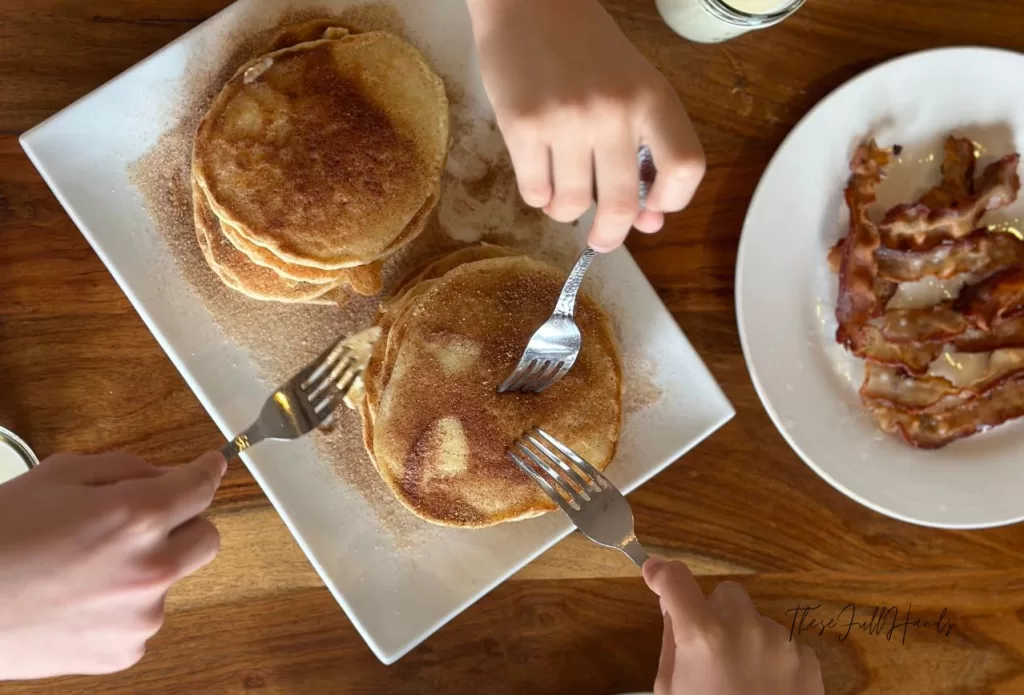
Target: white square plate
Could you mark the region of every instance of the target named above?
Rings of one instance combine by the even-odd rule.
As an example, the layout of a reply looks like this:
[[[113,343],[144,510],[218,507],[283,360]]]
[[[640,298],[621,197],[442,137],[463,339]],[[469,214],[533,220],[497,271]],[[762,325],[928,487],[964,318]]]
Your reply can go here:
[[[223,433],[234,433],[248,425],[269,389],[249,354],[225,336],[174,266],[174,261],[125,169],[150,150],[173,123],[175,110],[197,57],[237,32],[271,28],[285,12],[310,8],[309,4],[282,1],[242,0],[23,136],[24,149]],[[387,664],[396,660],[465,608],[569,533],[571,527],[564,516],[554,515],[474,532],[430,527],[418,531],[418,542],[400,547],[379,526],[360,492],[339,483],[308,441],[292,444],[267,443],[248,454],[245,462],[324,581],[376,655]],[[592,290],[613,317],[627,358],[648,366],[645,377],[661,391],[660,399],[626,418],[618,457],[610,470],[611,480],[628,493],[670,464],[731,418],[734,411],[631,257],[622,250],[594,263]],[[424,3],[411,1],[394,5],[411,39],[453,86],[484,102],[464,0]],[[339,2],[315,6],[329,14],[352,3]]]

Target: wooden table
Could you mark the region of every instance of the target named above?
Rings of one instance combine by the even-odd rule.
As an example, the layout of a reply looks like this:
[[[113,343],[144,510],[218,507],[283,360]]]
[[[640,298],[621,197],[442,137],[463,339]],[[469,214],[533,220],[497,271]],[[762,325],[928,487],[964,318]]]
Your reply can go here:
[[[738,418],[632,497],[640,534],[657,552],[689,561],[707,591],[728,576],[745,584],[761,611],[789,626],[796,606],[821,605],[808,615],[824,620],[854,603],[860,621],[876,606],[892,606],[933,621],[943,610],[955,625],[948,637],[933,629],[889,630],[892,614],[880,635],[855,629],[843,642],[841,627],[799,635],[820,654],[829,693],[1024,693],[1024,529],[1015,527],[968,533],[928,530],[889,520],[850,501],[809,471],[778,435],[758,401],[743,362],[733,314],[733,268],[743,215],[758,178],[775,148],[800,117],[832,89],[872,65],[909,51],[953,44],[981,44],[1024,50],[1024,4],[1007,0],[814,0],[783,26],[717,46],[693,46],[674,35],[660,20],[652,0],[606,0],[613,17],[681,92],[709,155],[709,174],[689,211],[671,218],[663,234],[630,240],[633,254],[736,406]],[[247,471],[233,463],[211,512],[224,540],[220,560],[171,593],[167,623],[139,667],[118,676],[0,687],[0,693],[439,693],[613,693],[650,688],[661,638],[658,606],[628,562],[573,536],[505,583],[393,667],[381,666],[333,601]],[[131,450],[160,464],[177,464],[220,444],[218,431],[19,147],[17,135],[103,83],[219,10],[226,0],[3,0],[0,4],[0,422],[17,430],[44,455],[59,451]]]

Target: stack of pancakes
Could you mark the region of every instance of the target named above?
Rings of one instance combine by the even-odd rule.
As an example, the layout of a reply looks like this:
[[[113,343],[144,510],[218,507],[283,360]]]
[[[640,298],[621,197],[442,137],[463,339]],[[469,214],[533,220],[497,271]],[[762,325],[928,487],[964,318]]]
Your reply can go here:
[[[531,517],[556,508],[539,487],[506,458],[505,451],[528,427],[541,426],[602,471],[612,459],[618,440],[622,416],[621,361],[608,317],[589,296],[580,295],[575,317],[583,335],[583,349],[572,371],[542,394],[498,394],[495,389],[512,372],[531,334],[550,315],[564,280],[563,272],[506,248],[482,245],[463,249],[430,264],[413,274],[382,307],[377,322],[382,330],[364,374],[365,394],[360,404],[366,448],[384,481],[403,504],[424,520],[447,526],[480,527]]]
[[[380,263],[419,234],[436,204],[449,140],[448,104],[443,84],[414,47],[384,31],[352,34],[328,20],[317,20],[286,29],[271,42],[270,52],[246,64],[228,81],[198,126],[193,148],[192,179],[196,234],[208,264],[227,286],[256,299],[286,302],[330,302],[346,284],[360,294],[373,295],[381,291]]]

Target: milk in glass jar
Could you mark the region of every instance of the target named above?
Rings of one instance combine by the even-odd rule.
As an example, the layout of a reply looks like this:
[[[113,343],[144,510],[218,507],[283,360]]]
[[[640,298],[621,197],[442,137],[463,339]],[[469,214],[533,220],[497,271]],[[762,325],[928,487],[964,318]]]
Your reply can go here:
[[[665,22],[677,33],[693,42],[708,43],[722,42],[753,30],[764,28],[777,24],[793,14],[804,4],[805,0],[655,0],[659,11]]]
[[[39,463],[35,455],[25,442],[12,432],[0,425],[0,484],[27,472],[33,467]]]

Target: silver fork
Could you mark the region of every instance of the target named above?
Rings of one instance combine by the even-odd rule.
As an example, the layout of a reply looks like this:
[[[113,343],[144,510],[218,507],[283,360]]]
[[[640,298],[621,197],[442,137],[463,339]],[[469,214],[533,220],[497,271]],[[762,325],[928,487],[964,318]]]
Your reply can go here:
[[[338,339],[321,354],[274,392],[265,403],[256,422],[219,450],[228,461],[240,453],[265,440],[290,440],[299,438],[327,422],[337,406],[342,401],[365,366],[368,351],[365,346],[372,344],[380,328],[370,328],[351,337]]]
[[[573,317],[577,295],[586,273],[597,253],[588,246],[584,250],[571,271],[561,291],[553,313],[531,337],[517,365],[511,374],[498,388],[498,392],[520,391],[530,393],[540,393],[565,376],[573,366],[579,354],[582,344],[582,335]],[[640,208],[645,207],[649,186],[655,175],[651,152],[647,146],[642,146],[638,153],[638,166],[640,173]]]
[[[640,568],[648,558],[648,554],[636,538],[631,507],[620,491],[599,471],[566,446],[540,428],[533,428],[522,435],[507,451],[507,455],[517,466],[534,480],[561,509],[584,535],[600,545],[620,550]]]
[[[582,335],[574,319],[574,310],[577,295],[585,274],[597,252],[588,246],[577,261],[561,291],[554,312],[531,337],[518,364],[511,374],[498,388],[498,392],[518,391],[540,393],[562,378],[574,365],[582,345]]]

